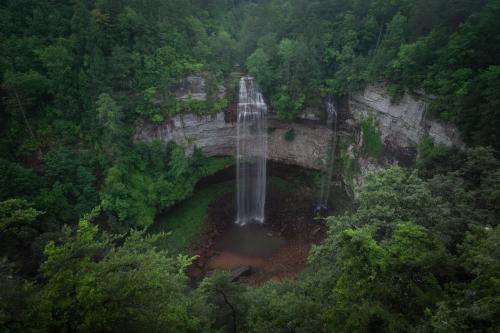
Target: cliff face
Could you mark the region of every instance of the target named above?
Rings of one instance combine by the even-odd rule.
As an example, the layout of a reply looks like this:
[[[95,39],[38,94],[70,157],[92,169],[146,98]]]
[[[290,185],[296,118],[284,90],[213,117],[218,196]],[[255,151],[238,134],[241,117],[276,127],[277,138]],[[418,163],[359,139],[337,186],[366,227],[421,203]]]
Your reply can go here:
[[[358,167],[357,174],[353,179],[354,183],[359,183],[369,171],[375,171],[396,164],[409,165],[413,164],[416,156],[416,146],[425,135],[429,135],[437,142],[448,145],[463,146],[456,129],[451,125],[441,123],[428,117],[426,112],[429,98],[423,95],[415,96],[405,94],[398,103],[392,104],[385,86],[380,84],[368,85],[363,92],[351,96],[339,109],[339,142],[345,142],[344,150],[340,149],[337,153],[342,154],[355,161]],[[234,156],[236,152],[236,124],[231,121],[236,118],[222,112],[211,116],[202,116],[192,113],[178,115],[160,124],[154,124],[142,121],[136,124],[134,139],[138,141],[147,141],[160,140],[165,142],[173,141],[191,151],[197,146],[208,156]],[[328,145],[332,137],[332,130],[325,125],[326,114],[318,109],[304,111],[299,122],[287,123],[280,121],[271,115],[268,120],[268,155],[270,160],[311,169],[322,170],[327,158]],[[378,130],[385,151],[379,156],[373,157],[360,154],[363,136],[360,124],[367,118],[372,120]],[[204,81],[198,77],[190,77],[177,98],[182,98],[187,94],[202,98],[204,93]],[[294,139],[290,141],[285,140],[285,134],[290,130],[294,131]]]
[[[445,124],[432,119],[427,116],[427,109],[429,98],[424,95],[413,96],[407,93],[404,95],[398,103],[392,104],[390,97],[387,92],[385,85],[379,84],[377,85],[370,85],[361,93],[353,95],[349,100],[349,109],[354,119],[359,121],[367,117],[374,117],[381,133],[381,138],[384,143],[395,147],[409,147],[416,146],[425,135],[429,135],[437,142],[450,146],[452,145],[461,147],[463,144],[460,139],[457,131],[455,127],[449,124]]]
[[[137,141],[147,141],[160,140],[165,142],[172,141],[190,151],[196,146],[202,150],[208,156],[219,156],[234,155],[236,136],[236,130],[234,124],[224,122],[224,113],[219,113],[213,116],[201,116],[191,113],[178,115],[158,125],[146,122],[139,122],[136,126],[136,130],[134,139]]]
[[[134,140],[139,141],[148,141],[159,140],[167,142],[171,140],[184,147],[189,151],[196,147],[208,156],[234,156],[236,152],[236,124],[225,121],[224,112],[211,116],[201,116],[190,113],[176,116],[158,125],[144,122],[137,123]],[[325,162],[328,144],[333,132],[328,128],[317,124],[284,123],[271,117],[268,121],[268,155],[270,160],[311,169],[321,169]],[[285,133],[292,129],[296,135],[292,141],[285,140]]]
[[[453,125],[443,123],[431,118],[427,113],[428,105],[432,98],[421,94],[412,95],[405,93],[399,101],[393,104],[384,84],[371,84],[366,87],[364,91],[350,96],[343,111],[345,120],[343,126],[344,136],[351,138],[346,150],[350,158],[355,160],[358,168],[356,176],[347,183],[361,184],[365,176],[369,173],[398,164],[405,166],[412,166],[415,162],[417,151],[416,147],[424,136],[430,136],[435,142],[460,148],[464,146],[459,136],[458,131]],[[383,147],[383,151],[378,157],[367,156],[360,153],[364,134],[360,125],[365,119],[370,119],[375,125],[378,130]]]

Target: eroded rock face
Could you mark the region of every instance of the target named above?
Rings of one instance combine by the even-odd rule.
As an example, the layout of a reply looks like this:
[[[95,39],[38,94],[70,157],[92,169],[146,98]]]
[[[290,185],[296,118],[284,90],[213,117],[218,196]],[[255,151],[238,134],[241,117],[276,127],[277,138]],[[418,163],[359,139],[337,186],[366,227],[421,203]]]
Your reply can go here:
[[[357,162],[359,174],[353,181],[358,184],[362,183],[367,174],[395,165],[412,166],[415,162],[417,151],[416,147],[423,137],[429,135],[435,142],[462,148],[464,145],[459,136],[457,128],[451,124],[445,124],[428,116],[427,109],[431,98],[422,94],[412,95],[406,93],[399,102],[393,104],[384,84],[372,84],[367,86],[363,92],[351,96],[348,101],[348,111],[347,128],[357,128],[365,118],[373,118],[379,130],[384,147],[384,153],[377,158],[362,156],[352,156]],[[352,152],[361,145],[363,132],[356,142],[351,143],[348,149]]]
[[[356,136],[361,120],[372,116],[380,131],[382,141],[385,145],[383,156],[376,158],[360,156],[356,153],[362,141],[359,137],[351,142],[348,149],[360,168],[356,183],[362,182],[367,173],[385,168],[395,164],[409,166],[414,163],[416,155],[416,146],[425,135],[431,136],[436,142],[463,147],[462,142],[455,127],[430,118],[426,113],[429,98],[423,95],[413,96],[406,93],[397,104],[392,104],[385,85],[381,84],[371,84],[362,93],[354,94],[348,99],[345,108],[339,112],[339,136]],[[237,133],[234,114],[237,109],[229,107],[226,113],[222,112],[212,116],[202,116],[192,113],[178,115],[159,124],[154,124],[143,121],[136,124],[134,139],[138,141],[147,141],[160,140],[165,142],[173,141],[190,152],[197,146],[208,156],[235,156]],[[323,170],[327,157],[328,145],[332,136],[332,130],[325,125],[326,114],[321,109],[308,109],[303,112],[297,123],[285,123],[270,114],[268,121],[268,155],[270,160],[311,169]],[[205,80],[201,77],[193,76],[187,78],[185,87],[177,92],[178,97],[197,96],[201,98],[205,91]],[[285,133],[292,129],[295,133],[293,141],[285,141]]]
[[[212,116],[201,116],[191,113],[178,115],[158,125],[142,121],[137,123],[134,138],[137,141],[149,142],[155,140],[160,140],[165,142],[172,141],[183,147],[189,152],[196,147],[200,148],[206,156],[234,156],[236,152],[236,123],[226,122],[222,112]],[[271,117],[268,121],[268,155],[270,160],[287,164],[295,165],[306,168],[321,170],[325,161],[328,144],[333,132],[325,126],[320,125],[292,123],[284,123]],[[285,133],[292,128],[296,137],[291,141],[285,140]]]
[[[328,146],[333,134],[332,129],[320,124],[316,125],[310,123],[306,124],[292,123],[294,124],[285,123],[276,119],[268,119],[268,126],[269,130],[268,139],[268,157],[272,160],[287,164],[300,166],[312,169],[323,170],[327,158]],[[294,139],[290,141],[285,140],[285,135],[289,130],[293,130],[294,134]]]
[[[392,104],[391,99],[384,84],[373,84],[367,86],[363,93],[353,95],[349,101],[349,108],[352,115],[358,122],[365,118],[371,116],[376,119],[384,144],[396,147],[415,147],[425,135],[429,135],[437,142],[450,146],[452,145],[461,147],[463,144],[455,127],[449,124],[445,124],[431,118],[426,114],[429,98],[423,95],[415,96],[406,93],[398,103]]]

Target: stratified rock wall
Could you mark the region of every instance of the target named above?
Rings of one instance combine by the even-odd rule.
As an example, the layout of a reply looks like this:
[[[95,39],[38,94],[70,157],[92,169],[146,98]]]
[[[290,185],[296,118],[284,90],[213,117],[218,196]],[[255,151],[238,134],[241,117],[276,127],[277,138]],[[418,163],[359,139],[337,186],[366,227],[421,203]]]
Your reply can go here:
[[[445,124],[430,118],[427,114],[428,98],[423,95],[413,96],[407,93],[404,95],[398,103],[392,104],[385,85],[383,84],[373,84],[367,86],[364,92],[352,95],[349,101],[349,108],[352,115],[357,121],[361,121],[365,117],[372,116],[377,120],[379,128],[381,132],[382,140],[386,145],[391,145],[395,147],[405,147],[416,146],[425,135],[431,136],[435,141],[449,146],[453,145],[461,147],[463,144],[455,127],[449,124]]]
[[[362,183],[368,173],[377,171],[397,164],[405,166],[412,166],[415,162],[417,151],[416,147],[424,136],[430,136],[435,142],[460,148],[464,146],[459,136],[457,128],[451,124],[446,124],[430,117],[427,113],[428,106],[431,98],[423,94],[413,94],[405,93],[397,103],[392,103],[385,84],[372,84],[367,86],[363,92],[350,96],[347,107],[345,111],[347,120],[343,127],[344,132],[354,138],[347,149],[359,167],[358,174],[352,181],[357,184]],[[378,128],[384,147],[383,155],[376,157],[363,156],[359,153],[362,143],[363,132],[358,130],[362,121],[368,118],[373,119]]]
[[[191,113],[176,116],[158,125],[142,122],[137,123],[134,137],[135,141],[147,141],[160,140],[165,142],[172,141],[186,148],[188,152],[197,147],[208,156],[234,156],[236,152],[236,124],[225,122],[224,112],[211,116],[201,116]],[[268,155],[270,160],[312,169],[321,169],[325,160],[329,141],[333,132],[325,126],[311,124],[285,123],[275,119],[268,119]],[[293,128],[295,135],[292,141],[285,140],[285,133]]]
[[[416,146],[425,135],[432,137],[436,142],[459,147],[464,147],[457,130],[452,124],[445,124],[429,117],[426,111],[430,99],[426,96],[405,94],[398,103],[393,104],[384,84],[371,84],[362,92],[349,97],[339,115],[339,137],[351,138],[346,153],[358,162],[360,175],[354,181],[360,183],[369,171],[374,171],[397,164],[410,166],[415,162]],[[198,147],[208,156],[234,156],[236,152],[236,125],[233,121],[236,117],[228,117],[228,112],[209,116],[201,116],[194,113],[180,114],[159,124],[154,124],[143,121],[136,123],[134,138],[137,142],[159,140],[166,142],[173,141],[182,146],[189,152]],[[270,114],[268,121],[268,155],[270,160],[311,169],[323,170],[327,157],[328,145],[332,137],[332,130],[325,125],[326,114],[319,109],[305,110],[297,122],[293,123],[282,122]],[[359,153],[362,140],[359,135],[360,123],[367,117],[374,119],[379,129],[385,149],[383,155],[377,158],[362,156]],[[187,79],[183,90],[177,93],[180,99],[186,96],[202,98],[205,91],[204,78],[192,76]],[[294,131],[293,140],[289,141],[285,140],[285,135],[290,129]]]

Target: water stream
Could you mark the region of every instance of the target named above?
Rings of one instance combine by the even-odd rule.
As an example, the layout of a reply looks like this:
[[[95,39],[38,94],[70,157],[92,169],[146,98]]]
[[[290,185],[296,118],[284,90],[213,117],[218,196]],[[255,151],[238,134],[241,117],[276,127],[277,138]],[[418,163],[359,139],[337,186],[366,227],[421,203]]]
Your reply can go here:
[[[237,186],[236,190],[237,194],[237,212],[236,223],[241,226],[251,223],[263,223],[266,195],[267,125],[266,119],[267,113],[267,106],[264,101],[262,94],[258,90],[256,84],[253,78],[246,76],[241,78],[240,82],[239,99],[237,109],[237,153],[236,157],[237,171]]]

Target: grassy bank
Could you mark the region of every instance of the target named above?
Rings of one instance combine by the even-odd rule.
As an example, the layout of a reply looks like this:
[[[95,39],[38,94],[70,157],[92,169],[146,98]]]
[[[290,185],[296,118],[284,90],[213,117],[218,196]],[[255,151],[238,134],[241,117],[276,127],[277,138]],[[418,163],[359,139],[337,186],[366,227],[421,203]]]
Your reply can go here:
[[[166,249],[172,254],[180,253],[187,249],[190,243],[197,239],[203,231],[208,214],[208,210],[211,203],[221,196],[234,190],[234,181],[228,181],[195,191],[192,196],[158,217],[154,224],[149,229],[149,233],[169,232],[170,236],[161,239],[157,244],[160,249]]]

